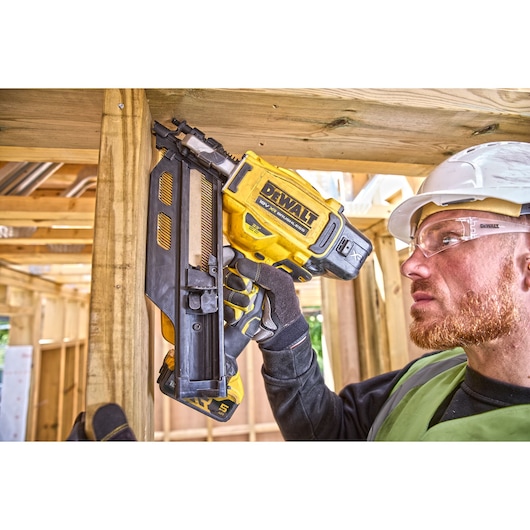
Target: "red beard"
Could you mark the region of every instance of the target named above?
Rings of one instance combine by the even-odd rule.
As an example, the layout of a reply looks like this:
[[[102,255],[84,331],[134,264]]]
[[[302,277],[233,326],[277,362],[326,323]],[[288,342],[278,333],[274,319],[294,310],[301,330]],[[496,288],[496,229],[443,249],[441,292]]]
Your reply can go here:
[[[470,345],[476,345],[491,341],[509,334],[518,320],[518,313],[512,290],[515,278],[512,264],[508,263],[503,268],[496,284],[480,292],[469,291],[461,297],[454,312],[441,318],[429,317],[421,310],[410,310],[413,321],[410,326],[410,338],[418,347],[426,349],[448,349]],[[413,282],[411,287],[412,291],[423,290],[436,294],[428,280],[420,280]]]

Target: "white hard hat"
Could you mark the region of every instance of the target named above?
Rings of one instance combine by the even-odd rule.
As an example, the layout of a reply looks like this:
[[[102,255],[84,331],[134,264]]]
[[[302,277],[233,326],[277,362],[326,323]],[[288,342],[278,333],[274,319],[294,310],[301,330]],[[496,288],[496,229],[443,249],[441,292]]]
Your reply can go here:
[[[453,209],[458,203],[466,203],[483,200],[487,198],[497,199],[518,205],[516,216],[530,212],[530,143],[509,141],[487,143],[468,148],[452,156],[435,168],[419,188],[417,195],[404,201],[394,209],[388,220],[388,230],[394,237],[408,243],[411,238],[411,228],[416,222],[423,206],[429,203],[433,203],[441,207],[452,205]],[[481,210],[479,201],[475,209]]]

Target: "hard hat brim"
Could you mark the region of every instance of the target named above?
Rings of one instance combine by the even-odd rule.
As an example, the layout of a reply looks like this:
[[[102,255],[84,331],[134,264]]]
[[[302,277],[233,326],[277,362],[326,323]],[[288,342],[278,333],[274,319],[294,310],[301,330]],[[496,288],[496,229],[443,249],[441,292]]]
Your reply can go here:
[[[530,202],[530,189],[526,187],[516,188],[512,187],[504,190],[499,188],[491,189],[481,189],[475,193],[470,194],[470,190],[445,190],[442,192],[431,192],[420,194],[405,200],[394,209],[389,218],[388,223],[388,230],[394,237],[408,244],[411,239],[412,226],[418,221],[421,210],[427,203],[433,203],[441,207],[451,205],[453,209],[459,202],[464,203],[477,202],[477,211],[484,211],[485,209],[481,208],[480,201],[494,197],[501,200],[521,206],[522,205]],[[468,203],[465,209],[471,209]],[[522,214],[519,208],[517,215]],[[515,195],[518,199],[514,200]]]

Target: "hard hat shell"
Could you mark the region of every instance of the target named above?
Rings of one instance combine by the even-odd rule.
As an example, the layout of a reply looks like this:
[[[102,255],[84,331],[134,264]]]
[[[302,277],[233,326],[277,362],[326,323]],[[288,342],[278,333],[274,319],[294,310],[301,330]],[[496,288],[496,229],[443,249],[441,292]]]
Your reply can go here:
[[[422,207],[431,202],[443,207],[460,202],[480,201],[486,198],[494,198],[521,205],[530,203],[530,143],[510,141],[486,143],[467,148],[452,156],[435,168],[420,187],[416,195],[404,201],[394,209],[388,220],[388,230],[394,237],[408,243],[411,237],[411,228],[416,221]],[[477,210],[481,209],[477,203]]]

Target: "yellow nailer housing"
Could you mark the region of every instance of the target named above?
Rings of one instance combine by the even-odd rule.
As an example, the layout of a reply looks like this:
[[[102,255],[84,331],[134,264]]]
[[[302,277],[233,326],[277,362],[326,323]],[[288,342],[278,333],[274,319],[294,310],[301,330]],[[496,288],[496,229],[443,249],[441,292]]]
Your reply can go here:
[[[224,214],[223,231],[231,245],[251,260],[263,262],[285,270],[297,281],[309,281],[314,274],[343,279],[356,278],[359,269],[371,251],[371,243],[348,222],[347,218],[342,214],[343,206],[333,198],[326,199],[298,173],[271,165],[251,151],[247,151],[236,170],[223,188],[223,210]]]

